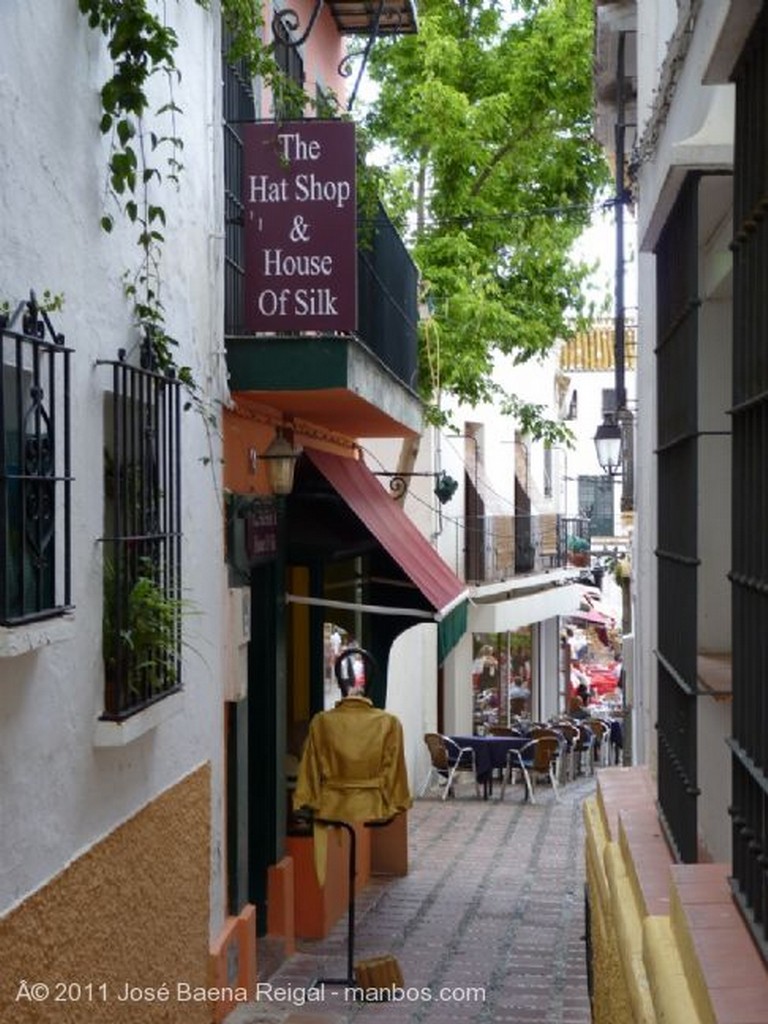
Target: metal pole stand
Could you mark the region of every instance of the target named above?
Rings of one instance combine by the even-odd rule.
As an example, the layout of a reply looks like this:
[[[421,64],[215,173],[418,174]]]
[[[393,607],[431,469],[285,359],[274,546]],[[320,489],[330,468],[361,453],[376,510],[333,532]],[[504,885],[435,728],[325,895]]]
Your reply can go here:
[[[347,943],[347,978],[319,978],[313,984],[313,988],[321,985],[355,987],[354,964],[355,912],[356,845],[356,836],[355,829],[349,822],[316,818],[315,822],[319,824],[334,827],[340,827],[348,831],[350,841],[348,869],[348,920]]]

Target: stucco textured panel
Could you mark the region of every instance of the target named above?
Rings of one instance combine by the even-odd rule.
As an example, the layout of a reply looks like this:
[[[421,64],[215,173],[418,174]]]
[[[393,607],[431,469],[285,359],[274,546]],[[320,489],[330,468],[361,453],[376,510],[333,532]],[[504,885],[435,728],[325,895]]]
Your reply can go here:
[[[611,833],[611,815],[606,807],[605,784],[598,787],[597,799],[585,802],[587,882],[591,914],[590,940],[592,944],[594,968],[593,1017],[595,1024],[657,1024],[643,957],[643,905],[633,873],[633,865],[625,856],[625,850]]]
[[[683,964],[669,918],[649,915],[644,922],[644,955],[658,1024],[701,1024],[701,1019],[696,1011]]]
[[[621,961],[609,887],[605,869],[605,851],[608,844],[607,826],[597,800],[586,800],[583,808],[586,836],[586,873],[590,907],[590,938],[593,967],[592,1018],[595,1024],[616,1024],[619,1020],[625,1024],[633,1024],[635,1019],[629,994],[629,989]]]
[[[584,802],[584,818],[587,842],[586,847],[587,883],[590,905],[590,942],[593,968],[592,1017],[596,1024],[612,1024],[619,1020],[629,1022],[633,1020],[629,994],[620,957],[611,913],[610,898],[604,863],[605,848],[607,841],[607,830],[596,799],[591,799]]]
[[[177,982],[206,988],[209,945],[210,806],[211,800],[210,766],[204,765],[159,796],[21,904],[0,922],[0,1019],[20,1024],[80,1024],[147,1024],[169,1022],[209,1024],[210,1008],[205,1002],[177,1001]],[[127,985],[157,990],[165,984],[171,988],[168,1002],[119,1001]],[[49,986],[50,996],[38,1002],[17,998],[21,979]],[[66,994],[60,983],[83,986],[70,989],[71,1001],[55,1001],[54,996]]]
[[[632,1020],[637,1024],[654,1024],[655,1016],[650,989],[642,954],[642,921],[629,875],[618,844],[608,843],[605,852],[605,866],[611,895],[612,913],[617,936],[619,952],[632,1008]]]

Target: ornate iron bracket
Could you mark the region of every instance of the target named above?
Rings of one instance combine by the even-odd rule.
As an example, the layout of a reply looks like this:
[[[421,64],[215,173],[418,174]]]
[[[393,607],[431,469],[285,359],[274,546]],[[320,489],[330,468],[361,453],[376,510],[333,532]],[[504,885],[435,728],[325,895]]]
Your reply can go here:
[[[347,111],[350,112],[355,102],[364,71],[367,64],[371,49],[379,34],[381,19],[384,14],[395,14],[398,19],[398,27],[402,20],[402,12],[396,8],[385,7],[386,0],[379,0],[375,13],[369,36],[364,49],[348,53],[342,60],[338,66],[338,73],[343,77],[350,77],[352,73],[351,61],[361,56],[362,60],[355,83],[347,104]]]
[[[454,496],[459,484],[443,470],[436,472],[403,472],[377,471],[373,474],[377,476],[389,476],[389,488],[394,498],[398,499],[404,496],[408,488],[408,480],[414,477],[432,477],[435,482],[434,493],[442,505],[446,503]]]
[[[315,0],[315,5],[303,34],[297,39],[292,38],[292,33],[298,32],[300,23],[298,14],[294,9],[288,8],[275,12],[272,21],[273,34],[289,49],[295,49],[302,45],[308,38],[312,31],[323,6],[323,0]]]
[[[65,342],[64,334],[56,332],[45,309],[38,304],[35,290],[30,290],[30,299],[20,301],[13,313],[7,312],[0,313],[0,330],[15,331],[14,326],[21,315],[21,333],[28,338],[36,338],[40,341],[44,341],[47,333],[54,344],[63,346]]]
[[[337,70],[341,77],[350,77],[352,73],[352,61],[358,58],[363,58],[355,83],[347,105],[347,110],[352,111],[371,49],[379,34],[382,17],[386,15],[394,19],[392,30],[396,32],[403,20],[403,12],[398,7],[386,7],[386,0],[379,0],[375,10],[370,33],[364,49],[348,53],[339,64]],[[274,37],[289,49],[296,49],[305,43],[311,33],[323,7],[324,0],[315,0],[315,4],[303,33],[297,38],[292,37],[299,31],[300,23],[298,13],[292,8],[276,11],[273,16],[272,27]]]

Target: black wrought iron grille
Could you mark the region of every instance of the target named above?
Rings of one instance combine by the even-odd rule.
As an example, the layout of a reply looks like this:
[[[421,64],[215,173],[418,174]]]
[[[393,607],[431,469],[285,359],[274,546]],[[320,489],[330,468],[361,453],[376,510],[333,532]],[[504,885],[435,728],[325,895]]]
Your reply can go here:
[[[231,45],[231,35],[223,29],[223,50],[222,67],[223,83],[225,218],[225,333],[232,334],[242,333],[244,306],[244,263],[245,259],[244,238],[244,208],[242,198],[243,150],[238,122],[254,121],[255,106],[252,82],[244,61],[228,64],[227,54]]]
[[[736,130],[735,134],[733,276],[734,297],[733,436],[732,644],[733,692],[732,739],[732,834],[734,895],[763,955],[768,961],[768,887],[766,883],[768,798],[768,700],[766,674],[768,660],[768,436],[768,256],[768,14],[764,7],[733,76],[736,84]]]
[[[47,313],[39,309],[33,295],[27,303],[21,303],[13,314],[0,314],[0,365],[3,371],[0,392],[0,624],[10,626],[59,615],[71,608],[71,546],[70,349],[65,347],[63,335],[56,334]]]
[[[564,566],[569,563],[582,567],[590,566],[591,536],[591,520],[587,517],[574,517],[558,516],[557,523],[557,565]]]
[[[417,328],[418,318],[417,299],[418,272],[400,236],[378,202],[374,216],[369,218],[363,210],[358,214],[358,333],[365,343],[399,379],[414,390],[418,388],[418,347]]]
[[[485,517],[485,578],[482,582],[505,580],[516,574],[539,572],[566,564],[566,543],[564,538],[561,547],[559,539],[563,525],[561,517],[553,513],[540,515],[491,515]],[[589,540],[584,542],[584,551],[589,551]],[[584,555],[584,564],[588,564],[588,555]],[[562,562],[559,557],[562,549]]]
[[[305,80],[304,63],[297,44],[290,38],[290,32],[285,23],[285,19],[280,19],[280,28],[274,33],[273,44],[273,54],[275,62],[282,74],[287,87],[281,91],[279,82],[274,84],[273,113],[276,120],[283,121],[304,117],[304,106],[303,91]]]
[[[661,818],[669,840],[680,860],[693,863],[697,858],[697,548],[698,469],[698,176],[691,175],[683,186],[656,248],[657,324],[656,374],[657,378],[657,419],[658,638],[657,661],[658,710],[658,794]]]
[[[180,405],[180,384],[175,378],[129,365],[122,359],[105,364],[112,367],[112,394],[108,397],[106,414],[105,483],[106,534],[104,538],[104,585],[103,650],[105,666],[104,719],[122,719],[182,687],[182,619],[185,603],[182,597],[181,532]]]
[[[595,536],[613,536],[615,532],[614,519],[614,481],[612,477],[606,475],[596,476],[578,475],[578,508],[580,515],[590,520],[590,535]]]

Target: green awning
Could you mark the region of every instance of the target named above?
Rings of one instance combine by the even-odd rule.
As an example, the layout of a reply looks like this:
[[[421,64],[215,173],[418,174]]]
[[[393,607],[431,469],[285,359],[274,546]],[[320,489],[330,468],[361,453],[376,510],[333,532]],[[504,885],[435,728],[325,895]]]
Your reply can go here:
[[[467,630],[468,616],[468,601],[464,600],[450,611],[447,615],[438,622],[438,664],[442,664],[447,656],[460,640]]]

